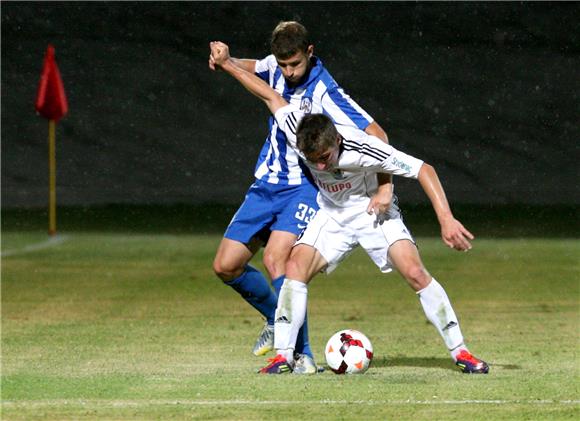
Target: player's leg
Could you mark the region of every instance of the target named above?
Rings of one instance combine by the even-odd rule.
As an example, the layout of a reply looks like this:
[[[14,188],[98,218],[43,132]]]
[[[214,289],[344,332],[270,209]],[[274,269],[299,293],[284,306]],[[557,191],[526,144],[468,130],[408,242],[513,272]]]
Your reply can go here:
[[[263,274],[248,264],[251,259],[264,242],[261,238],[262,233],[267,231],[274,218],[270,192],[267,183],[256,182],[250,188],[243,203],[234,216],[227,229],[215,257],[213,267],[216,274],[227,285],[231,287],[241,295],[246,301],[260,312],[267,320],[253,351],[255,355],[262,355],[273,348],[273,320],[277,302],[277,298]]]
[[[273,325],[273,318],[277,300],[275,295],[272,291],[266,278],[257,270],[248,264],[248,263],[259,248],[260,244],[258,240],[253,240],[248,244],[244,244],[227,238],[223,238],[216,254],[213,265],[214,272],[225,284],[231,287],[243,297],[246,301],[260,312],[267,320],[269,324]]]
[[[263,263],[269,275],[276,294],[278,296],[285,277],[285,266],[298,236],[292,232],[278,230],[273,230],[264,249],[263,258]]]
[[[213,266],[215,274],[223,281],[225,285],[229,286],[239,293],[241,297],[264,316],[266,320],[252,351],[257,356],[265,354],[273,349],[274,321],[275,310],[277,303],[277,296],[272,290],[267,280],[261,272],[248,264],[262,244],[261,240],[252,239],[248,245],[227,238],[223,238],[215,257]]]
[[[285,266],[298,236],[289,232],[276,230],[272,232],[264,251],[263,262],[271,278],[275,293],[278,296],[285,278]],[[305,355],[313,360],[313,354],[310,345],[308,331],[307,315],[299,332],[296,343],[296,353]]]
[[[299,329],[305,318],[307,303],[307,283],[324,268],[327,273],[334,269],[337,265],[357,244],[349,240],[352,236],[348,231],[326,215],[323,211],[319,211],[298,240],[286,265],[286,277],[278,298],[278,306],[276,311],[275,334],[275,346],[278,356],[259,372],[273,374],[291,371],[296,341]]]
[[[415,244],[408,240],[400,240],[391,245],[388,251],[389,259],[412,288],[417,294],[429,321],[433,324],[440,334],[449,350],[455,349],[463,344],[463,336],[460,329],[458,320],[449,300],[441,285],[427,272],[421,260]]]
[[[457,365],[461,367],[464,372],[473,372],[486,373],[488,369],[487,364],[472,356],[465,347],[459,323],[448,297],[443,288],[427,271],[422,262],[413,238],[400,217],[398,207],[393,207],[389,210],[390,218],[380,225],[375,223],[365,215],[361,215],[356,221],[356,231],[357,239],[378,267],[384,272],[390,271],[393,266],[398,270],[417,294],[428,320],[432,323],[439,332]]]
[[[305,228],[311,219],[315,216],[318,209],[316,198],[318,191],[311,183],[305,183],[291,188],[287,187],[276,195],[273,199],[276,203],[276,220],[272,225],[272,231],[264,252],[264,264],[272,280],[272,284],[278,296],[284,277],[285,266],[297,237]],[[295,351],[297,355],[298,366],[296,372],[316,370],[316,368],[309,340],[308,327],[308,316],[306,316],[297,338]]]
[[[465,344],[457,316],[443,287],[428,273],[423,264],[416,246],[413,242],[403,239],[392,244],[389,248],[388,253],[389,259],[416,293],[419,299],[427,318],[434,326],[441,336],[452,357],[464,372],[477,373],[488,373],[488,365],[470,354]]]
[[[389,271],[394,266],[417,294],[427,317],[437,329],[450,350],[455,349],[463,344],[463,338],[456,315],[443,288],[431,276],[424,267],[413,239],[410,233],[398,215],[398,209],[392,209],[390,218],[381,225],[374,224],[371,218],[362,214],[357,220],[357,239],[373,260],[383,272]]]
[[[417,292],[428,286],[432,279],[430,275],[426,270],[420,258],[416,245],[411,240],[402,239],[390,245],[388,252],[388,258],[405,279],[413,290]]]
[[[293,248],[286,266],[286,277],[280,291],[276,313],[274,343],[278,355],[266,366],[259,373],[270,374],[279,374],[292,371],[293,366],[295,345],[299,330],[303,324],[306,315],[308,290],[306,285],[312,278],[317,273],[327,265],[326,261],[316,249],[308,245],[300,244]]]
[[[261,242],[257,239],[253,239],[247,244],[224,237],[221,241],[216,253],[213,263],[213,269],[216,275],[224,282],[228,282],[239,277],[244,271],[246,266],[261,246]]]
[[[264,249],[263,258],[264,265],[271,279],[274,280],[284,275],[286,263],[289,257],[298,235],[292,232],[277,230],[273,230]]]
[[[282,333],[279,338],[275,336],[275,348],[279,351],[284,349],[285,355],[293,358],[293,354],[299,329],[303,325],[306,314],[307,302],[307,285],[315,274],[319,273],[327,264],[326,260],[314,247],[300,243],[294,248],[286,266],[286,277],[280,291],[278,302],[278,307],[276,312],[275,331]]]

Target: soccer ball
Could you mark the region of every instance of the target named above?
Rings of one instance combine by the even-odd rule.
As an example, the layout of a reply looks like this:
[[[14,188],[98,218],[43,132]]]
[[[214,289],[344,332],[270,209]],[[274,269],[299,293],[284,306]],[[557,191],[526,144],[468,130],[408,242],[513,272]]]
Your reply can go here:
[[[346,329],[338,332],[333,335],[326,344],[325,353],[326,361],[330,369],[337,374],[362,374],[368,369],[373,357],[373,348],[369,339],[362,333],[356,330]]]

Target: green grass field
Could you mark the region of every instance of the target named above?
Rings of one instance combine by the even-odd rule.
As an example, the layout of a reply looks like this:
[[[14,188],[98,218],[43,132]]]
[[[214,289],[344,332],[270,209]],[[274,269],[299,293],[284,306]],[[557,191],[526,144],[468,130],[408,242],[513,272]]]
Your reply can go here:
[[[329,276],[317,276],[310,286],[309,313],[311,339],[319,362],[323,362],[323,347],[330,335],[341,328],[355,328],[366,333],[373,342],[376,356],[369,371],[361,376],[338,376],[328,371],[314,376],[263,376],[255,373],[266,361],[250,353],[263,322],[255,312],[212,274],[211,261],[221,235],[180,235],[68,232],[59,244],[49,243],[43,231],[5,232],[2,236],[2,420],[173,419],[326,419],[330,420],[403,419],[488,419],[579,419],[580,242],[576,239],[479,239],[470,253],[451,252],[437,238],[418,238],[425,265],[446,288],[462,324],[463,332],[472,350],[491,364],[490,375],[468,376],[456,370],[435,330],[426,320],[417,299],[398,274],[381,275],[364,253],[357,252]]]

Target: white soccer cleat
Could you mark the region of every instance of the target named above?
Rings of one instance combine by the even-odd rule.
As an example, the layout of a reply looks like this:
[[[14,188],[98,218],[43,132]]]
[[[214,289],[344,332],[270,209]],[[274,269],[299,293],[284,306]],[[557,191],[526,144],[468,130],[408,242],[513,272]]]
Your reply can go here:
[[[295,363],[293,373],[296,374],[315,374],[320,371],[313,358],[305,354],[295,354]]]
[[[266,323],[263,328],[259,336],[253,349],[253,354],[257,356],[262,356],[274,349],[274,326]]]

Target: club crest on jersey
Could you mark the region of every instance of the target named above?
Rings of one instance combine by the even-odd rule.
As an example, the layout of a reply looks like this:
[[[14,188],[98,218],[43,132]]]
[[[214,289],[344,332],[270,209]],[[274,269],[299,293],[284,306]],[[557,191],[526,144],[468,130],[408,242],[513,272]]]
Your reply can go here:
[[[345,178],[345,176],[343,174],[342,170],[338,170],[338,169],[332,172],[332,174],[333,178],[337,180],[341,180]]]
[[[312,109],[312,102],[311,98],[307,97],[304,97],[301,99],[300,110],[307,114],[311,113]]]

